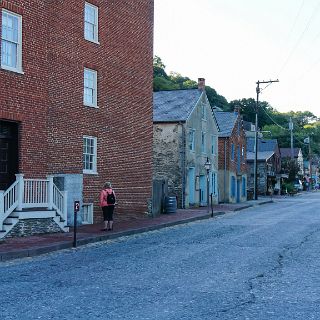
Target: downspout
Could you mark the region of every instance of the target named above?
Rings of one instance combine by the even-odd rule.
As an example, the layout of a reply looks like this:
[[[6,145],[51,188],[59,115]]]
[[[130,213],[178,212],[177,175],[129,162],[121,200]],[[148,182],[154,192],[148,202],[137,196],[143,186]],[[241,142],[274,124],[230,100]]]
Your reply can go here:
[[[224,204],[226,201],[226,171],[227,167],[226,163],[227,159],[226,152],[226,140],[228,139],[225,139],[224,142],[224,195],[223,193]]]
[[[186,145],[185,136],[186,138],[185,130],[185,126],[180,121],[179,125],[181,125],[181,142],[180,146],[181,164],[181,174],[182,182],[181,180],[182,185],[181,194],[181,206],[184,210],[185,206],[185,197],[186,175],[186,158],[185,160],[186,155],[185,148],[186,150]]]

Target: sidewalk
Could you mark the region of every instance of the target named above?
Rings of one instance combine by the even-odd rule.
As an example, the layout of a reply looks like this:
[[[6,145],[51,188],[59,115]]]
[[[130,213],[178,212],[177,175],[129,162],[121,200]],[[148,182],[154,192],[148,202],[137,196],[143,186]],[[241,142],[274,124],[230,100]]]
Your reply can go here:
[[[92,225],[84,225],[77,228],[77,246],[79,246],[91,243],[149,231],[203,219],[208,219],[212,217],[211,213],[207,212],[206,208],[186,209],[178,209],[175,214],[163,214],[156,218],[143,217],[140,219],[134,219],[127,221],[123,221],[117,222],[117,215],[115,215],[115,227],[114,231],[101,231],[101,225],[96,224]],[[70,232],[66,233],[60,233],[35,236],[7,239],[0,243],[0,261],[5,261],[19,258],[36,256],[42,254],[59,250],[73,247],[73,229],[70,228]],[[271,197],[262,197],[258,200],[254,200],[239,204],[224,204],[214,205],[213,210],[213,217],[224,214],[229,211],[237,211],[254,206],[272,202]]]

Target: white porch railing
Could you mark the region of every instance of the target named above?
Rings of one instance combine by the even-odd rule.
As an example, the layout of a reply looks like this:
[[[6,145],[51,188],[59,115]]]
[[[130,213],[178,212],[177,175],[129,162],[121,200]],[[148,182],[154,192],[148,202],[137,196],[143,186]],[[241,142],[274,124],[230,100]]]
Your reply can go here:
[[[62,192],[53,184],[53,176],[48,176],[47,179],[24,179],[23,174],[16,174],[16,180],[8,190],[4,191],[0,191],[0,230],[2,230],[3,223],[8,216],[15,210],[20,211],[27,208],[46,208],[50,210],[54,209],[66,222],[67,218],[67,192]]]

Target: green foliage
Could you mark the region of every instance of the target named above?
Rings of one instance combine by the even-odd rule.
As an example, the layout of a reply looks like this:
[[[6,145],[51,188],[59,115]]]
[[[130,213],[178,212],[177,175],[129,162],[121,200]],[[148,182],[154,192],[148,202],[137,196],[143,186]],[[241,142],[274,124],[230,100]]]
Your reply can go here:
[[[192,89],[196,89],[198,86],[197,82],[187,77],[182,76],[180,73],[173,72],[168,75],[165,70],[165,66],[160,57],[155,56],[153,60],[153,71],[154,75],[153,88],[154,91],[169,90]],[[228,103],[226,99],[222,96],[217,93],[216,90],[206,85],[206,92],[209,102],[213,107],[215,106],[220,108],[225,111],[228,110]]]
[[[267,101],[260,101],[258,109],[258,126],[263,131],[270,131],[273,139],[278,139],[279,147],[291,147],[290,138],[289,123],[291,117],[294,125],[293,133],[294,135],[294,147],[300,147],[306,157],[309,146],[303,143],[304,139],[309,136],[311,139],[310,147],[313,154],[320,154],[320,123],[315,115],[308,111],[292,111],[284,113],[279,112],[272,107]],[[154,91],[171,90],[192,89],[197,88],[197,82],[181,75],[180,73],[173,72],[168,75],[165,70],[165,65],[159,56],[155,56],[153,60],[154,81],[153,86]],[[218,94],[214,88],[206,85],[206,93],[209,101],[212,107],[217,107],[225,111],[233,111],[235,107],[240,108],[240,112],[244,120],[255,123],[256,107],[256,100],[253,98],[245,98],[228,102],[225,97]]]

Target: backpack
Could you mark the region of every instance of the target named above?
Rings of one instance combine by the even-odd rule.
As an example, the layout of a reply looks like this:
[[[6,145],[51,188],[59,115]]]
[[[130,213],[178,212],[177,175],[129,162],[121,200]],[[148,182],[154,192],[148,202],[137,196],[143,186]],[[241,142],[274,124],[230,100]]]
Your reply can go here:
[[[108,193],[106,199],[108,205],[114,205],[116,201],[114,192],[112,190],[112,193]]]

